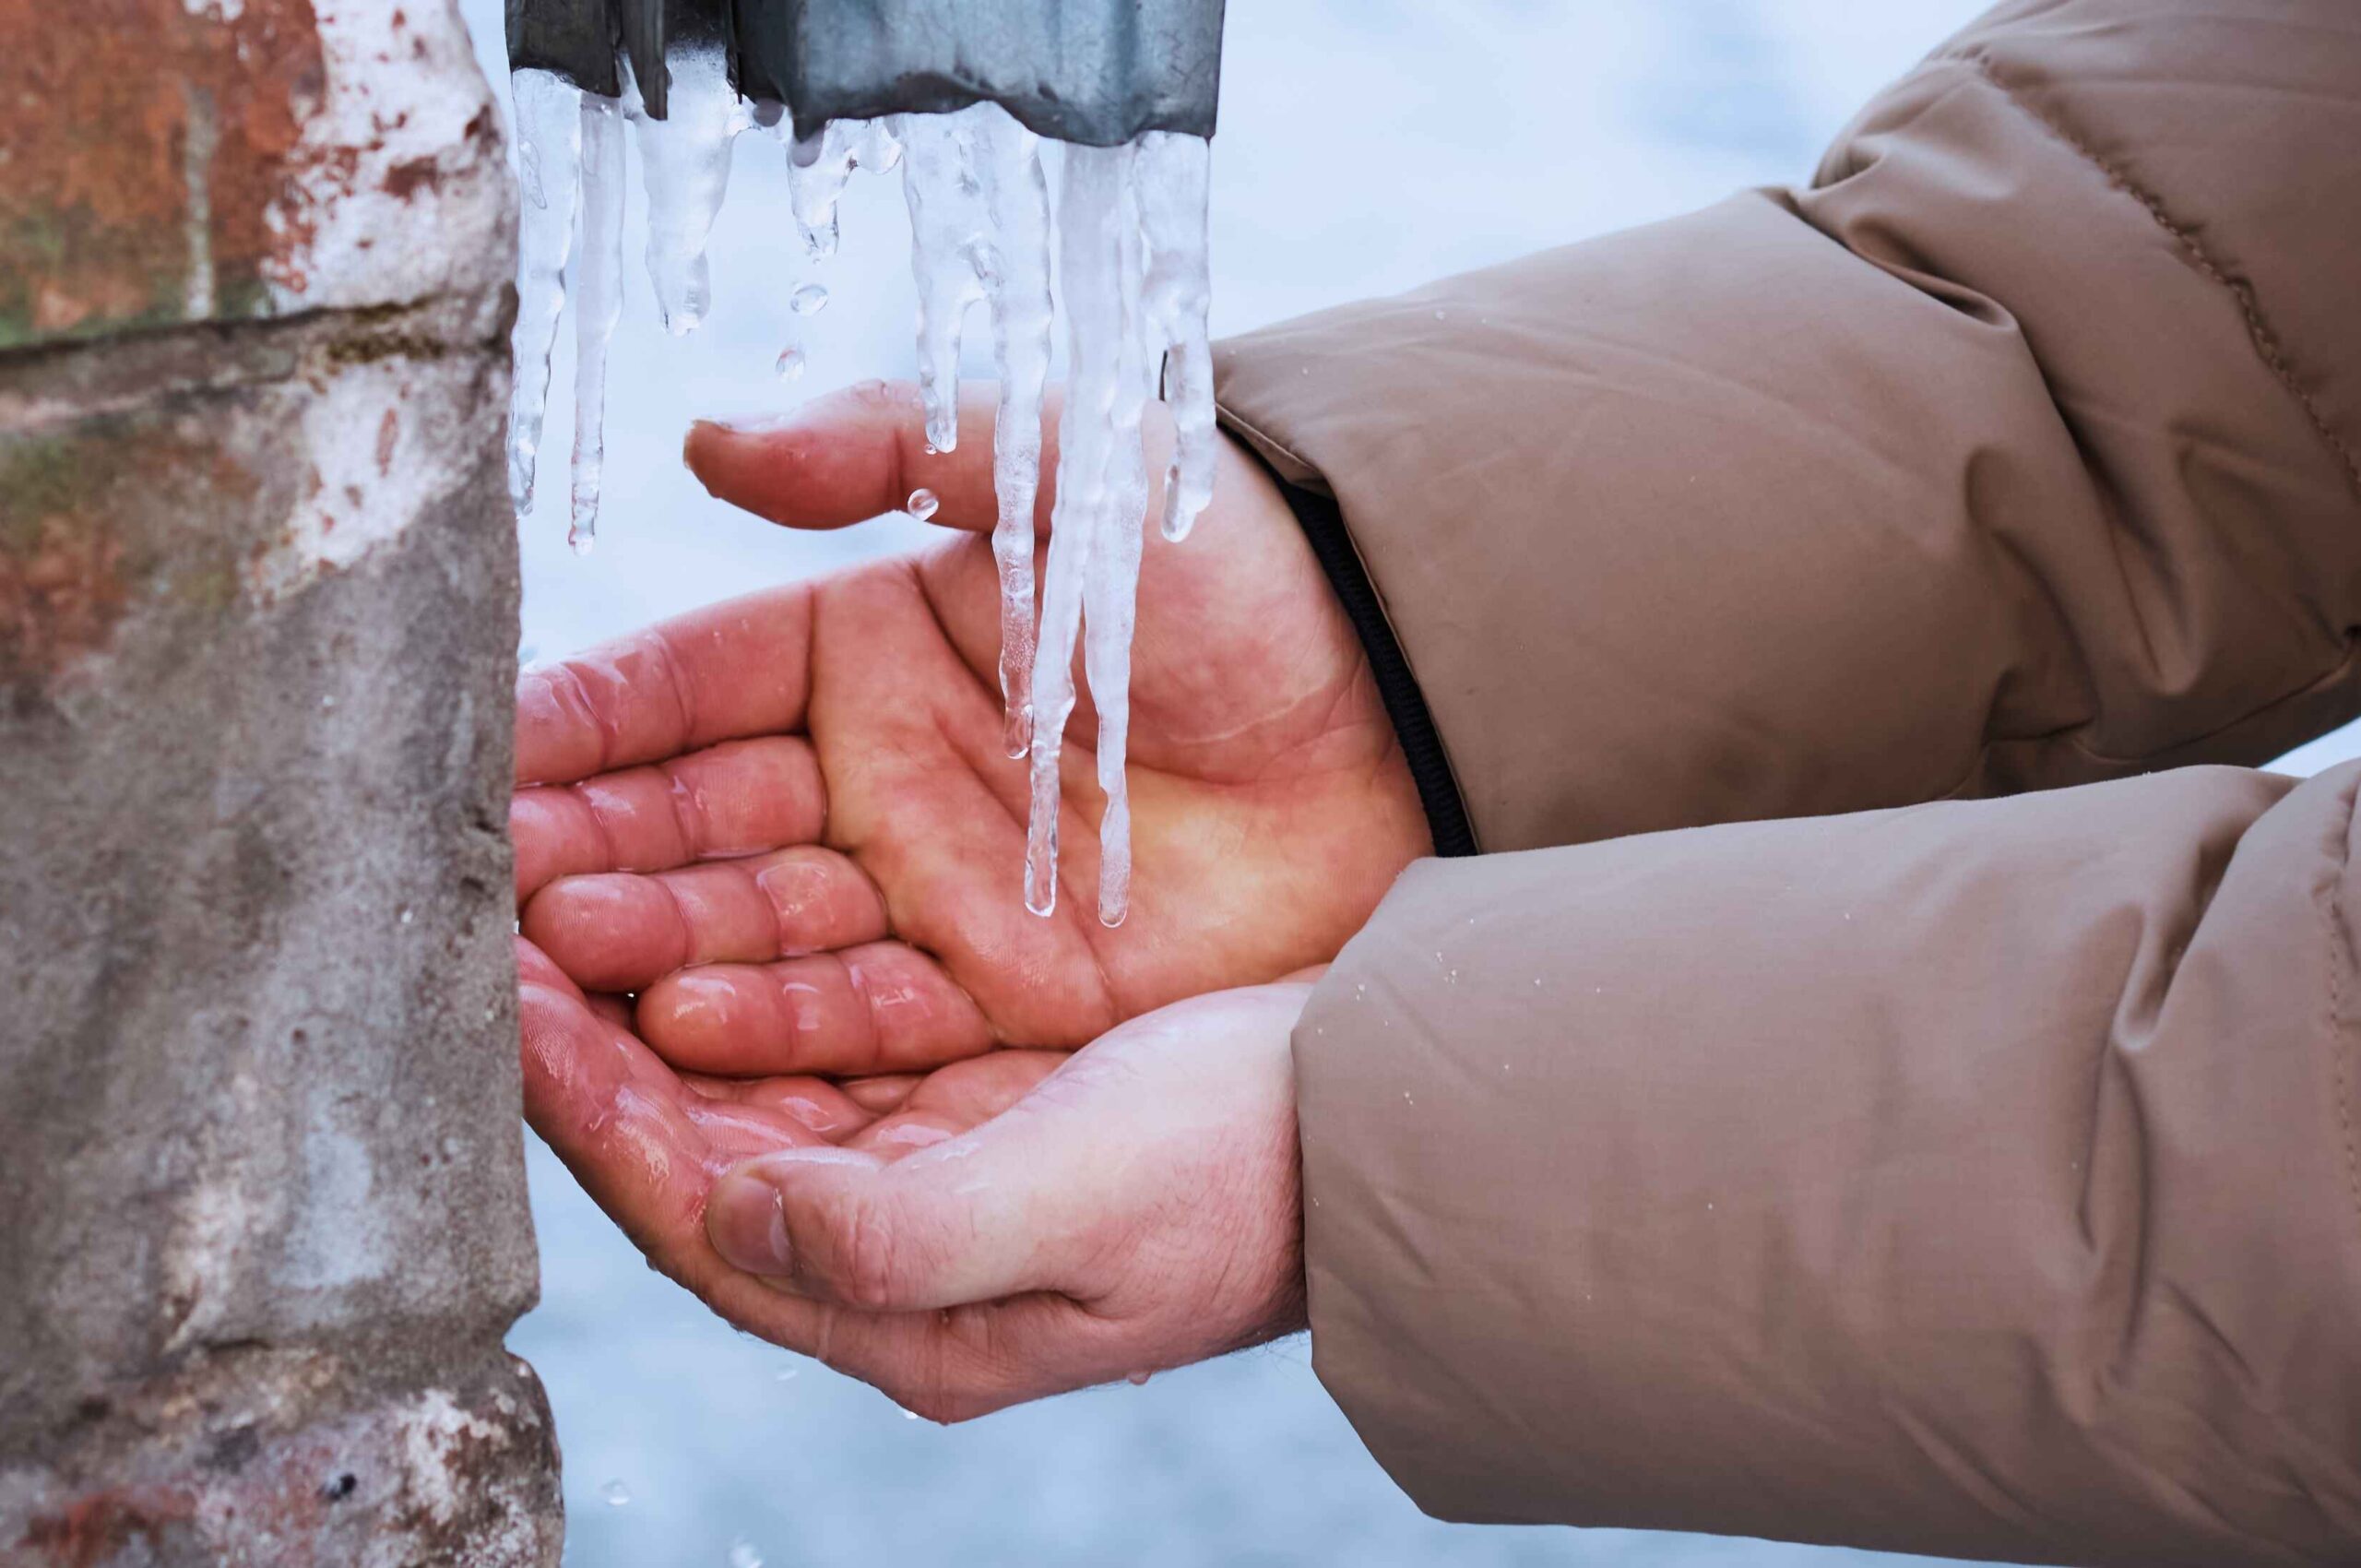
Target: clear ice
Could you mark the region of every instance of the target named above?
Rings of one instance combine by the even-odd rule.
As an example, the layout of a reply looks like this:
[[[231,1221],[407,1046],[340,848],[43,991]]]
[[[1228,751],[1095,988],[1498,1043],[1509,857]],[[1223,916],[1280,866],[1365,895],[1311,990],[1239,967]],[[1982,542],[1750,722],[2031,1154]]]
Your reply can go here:
[[[576,329],[575,417],[568,545],[578,554],[588,553],[595,537],[603,465],[603,425],[607,349],[621,315],[624,157],[624,119],[618,104],[592,93],[580,94],[580,242],[575,258],[574,303]]]
[[[1123,773],[1128,728],[1129,646],[1147,492],[1139,421],[1150,390],[1140,311],[1144,261],[1134,169],[1136,147],[1072,147],[1065,151],[1059,213],[1060,276],[1068,332],[1069,367],[1034,681],[1026,900],[1036,914],[1052,913],[1057,899],[1062,737],[1074,705],[1074,647],[1086,618],[1084,665],[1099,718],[1097,773],[1104,794],[1098,914],[1104,924],[1119,924],[1128,910],[1130,873],[1128,795]]]
[[[843,190],[855,168],[880,174],[890,171],[901,158],[901,149],[890,120],[830,122],[818,137],[789,140],[789,174],[790,205],[810,255],[815,259],[834,255],[838,241],[837,207]]]
[[[626,90],[624,108],[635,133],[648,200],[647,262],[662,321],[670,333],[682,337],[699,327],[711,303],[706,242],[726,194],[732,141],[754,123],[752,111],[729,84],[726,54],[718,43],[676,47],[667,57],[670,80],[667,119],[649,118],[636,93]]]
[[[530,69],[515,73],[512,83],[521,196],[518,308],[511,338],[514,369],[507,459],[511,500],[520,516],[530,512],[551,371],[550,360],[564,306],[564,267],[573,244],[581,131],[581,93],[573,85],[549,72]]]
[[[983,255],[983,282],[991,315],[999,397],[994,430],[995,527],[991,537],[1000,584],[1002,644],[999,674],[1004,711],[1004,748],[1011,758],[1024,757],[1030,746],[1032,676],[1036,647],[1034,568],[1044,398],[1052,350],[1051,215],[1038,137],[993,104],[977,140],[976,172],[983,188],[989,229]]]
[[[1168,132],[1148,132],[1140,138],[1137,154],[1141,220],[1150,254],[1145,291],[1151,347],[1165,353],[1165,394],[1175,425],[1175,442],[1167,474],[1162,531],[1169,540],[1183,540],[1211,498],[1217,445],[1208,324],[1210,296],[1207,235],[1210,147],[1206,139]]]
[[[1074,707],[1076,647],[1097,715],[1097,774],[1103,793],[1097,916],[1114,926],[1129,910],[1128,692],[1137,582],[1150,492],[1141,421],[1161,381],[1174,432],[1159,528],[1167,540],[1181,540],[1210,501],[1217,449],[1207,327],[1207,142],[1155,131],[1124,147],[1065,148],[1055,225],[1039,139],[996,105],[828,125],[819,136],[796,140],[782,105],[741,101],[716,49],[675,48],[668,119],[649,118],[627,76],[620,101],[586,94],[546,72],[513,76],[524,205],[509,464],[512,496],[521,515],[531,506],[552,345],[565,304],[569,254],[577,350],[570,544],[588,550],[599,512],[607,346],[622,309],[624,125],[635,127],[649,199],[647,267],[664,324],[676,334],[694,329],[711,305],[706,244],[726,190],[732,141],[750,127],[778,128],[787,138],[790,208],[810,258],[836,251],[840,197],[852,172],[902,169],[919,292],[918,376],[929,446],[947,453],[957,445],[960,347],[970,307],[988,307],[999,387],[992,444],[1004,742],[1011,758],[1030,756],[1025,901],[1042,915],[1056,907],[1062,741]],[[1038,626],[1035,571],[1045,398],[1059,302],[1063,307],[1070,367]],[[786,300],[800,323],[828,303],[825,286],[805,279]],[[799,377],[805,362],[800,327],[774,362],[782,379]],[[931,517],[936,500],[922,489],[908,498],[912,514]]]

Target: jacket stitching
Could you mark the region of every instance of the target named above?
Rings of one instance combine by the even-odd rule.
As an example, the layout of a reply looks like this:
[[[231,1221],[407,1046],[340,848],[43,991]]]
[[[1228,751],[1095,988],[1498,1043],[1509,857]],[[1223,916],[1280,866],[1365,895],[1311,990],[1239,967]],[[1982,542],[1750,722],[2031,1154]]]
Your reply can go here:
[[[2352,951],[2351,928],[2344,906],[2344,885],[2351,869],[2350,847],[2356,802],[2361,800],[2361,789],[2348,792],[2341,842],[2344,847],[2328,896],[2330,991],[2329,1035],[2348,1193],[2356,1221],[2361,1221],[2361,1158],[2357,1158],[2352,1105],[2349,1057],[2353,1053],[2345,1038],[2343,1002],[2349,956]]]
[[[2189,229],[2176,221],[2161,200],[2078,137],[2063,123],[2023,97],[2002,76],[1987,55],[1975,53],[1959,56],[2011,104],[2100,172],[2112,187],[2130,196],[2187,253],[2201,273],[2229,292],[2240,310],[2251,342],[2262,362],[2304,413],[2316,433],[2337,457],[2351,489],[2361,497],[2361,458],[2337,433],[2312,395],[2296,380],[2279,336],[2263,315],[2251,282],[2227,273]]]

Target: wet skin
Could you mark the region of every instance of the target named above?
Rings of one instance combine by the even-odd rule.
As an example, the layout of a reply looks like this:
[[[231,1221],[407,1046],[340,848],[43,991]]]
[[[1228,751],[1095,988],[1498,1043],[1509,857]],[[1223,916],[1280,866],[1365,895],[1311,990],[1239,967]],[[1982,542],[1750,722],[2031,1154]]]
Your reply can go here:
[[[1214,505],[1182,545],[1150,537],[1142,566],[1130,766],[1135,868],[1131,918],[1115,930],[1097,922],[1094,715],[1086,699],[1066,730],[1060,904],[1047,920],[1021,907],[1027,766],[1003,750],[988,387],[969,394],[954,453],[928,455],[910,389],[875,385],[818,400],[789,423],[746,434],[699,424],[684,456],[713,493],[788,527],[832,529],[896,508],[915,489],[934,491],[948,537],[933,550],[716,605],[520,678],[515,803],[528,1116],[652,1261],[742,1326],[844,1363],[939,1413],[960,1413],[1136,1367],[1174,1362],[1131,1343],[1046,1358],[991,1387],[884,1365],[831,1340],[838,1316],[789,1313],[786,1294],[722,1259],[705,1223],[715,1185],[734,1165],[775,1151],[835,1150],[832,1180],[940,1143],[1006,1134],[1009,1112],[1045,1147],[1089,1146],[1085,1113],[1126,1148],[1167,1151],[1169,1180],[1196,1168],[1165,1135],[1198,1094],[1170,1065],[1191,1029],[1203,1034],[1204,1075],[1232,1080],[1240,1135],[1267,1142],[1275,1101],[1266,1091],[1301,989],[1262,984],[1331,957],[1428,838],[1414,790],[1358,643],[1275,486],[1241,452],[1225,449]],[[1153,1021],[1092,1047],[1053,1078],[1068,1052],[1180,999],[1236,987],[1263,988],[1185,1008],[1186,1028]],[[1166,1075],[1169,1117],[1119,1092],[1151,1058]],[[1231,1338],[1266,1327],[1269,1304],[1199,1313]],[[1240,1198],[1292,1215],[1292,1122],[1287,1110],[1287,1193]],[[853,1250],[906,1256],[893,1234]],[[1155,1209],[1151,1157],[1137,1202]]]

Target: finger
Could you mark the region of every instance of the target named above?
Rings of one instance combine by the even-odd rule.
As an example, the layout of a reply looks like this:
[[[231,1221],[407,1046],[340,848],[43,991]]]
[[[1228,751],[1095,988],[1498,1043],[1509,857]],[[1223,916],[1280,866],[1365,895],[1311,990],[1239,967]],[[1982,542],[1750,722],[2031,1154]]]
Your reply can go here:
[[[825,823],[826,789],[810,742],[799,737],[777,736],[723,743],[653,765],[603,774],[572,784],[522,788],[512,796],[510,819],[520,901],[560,876],[611,872],[661,870],[715,857],[749,854],[818,840]]]
[[[913,1415],[943,1423],[970,1420],[1010,1406],[1121,1375],[1136,1359],[1123,1346],[1123,1328],[1060,1296],[1034,1295],[982,1305],[918,1313],[868,1313],[797,1297],[717,1261],[713,1276],[697,1277],[691,1286],[730,1322],[879,1388]]]
[[[521,671],[517,683],[516,778],[518,783],[565,782],[730,740],[787,731],[801,726],[808,686],[810,586],[799,584],[718,603],[556,662]]]
[[[753,1079],[726,1078],[684,1073],[682,1079],[691,1089],[711,1100],[731,1103],[789,1117],[831,1142],[839,1142],[872,1124],[879,1114],[861,1105],[841,1087],[810,1075]]]
[[[958,407],[958,441],[949,452],[927,450],[922,404],[912,383],[871,382],[819,397],[784,418],[739,427],[701,421],[691,427],[682,452],[688,466],[712,495],[776,523],[801,529],[831,529],[906,507],[914,491],[927,488],[939,499],[934,523],[968,531],[990,530],[998,519],[993,471],[997,386],[963,382]],[[1045,401],[1036,528],[1046,530],[1052,505],[1059,394],[1052,388]]]
[[[1062,1348],[1086,1349],[1105,1332],[1072,1303],[1040,1299],[955,1313],[872,1316],[786,1295],[730,1266],[714,1252],[701,1221],[716,1168],[790,1144],[818,1144],[811,1130],[748,1116],[754,1091],[735,1103],[702,1099],[623,1031],[610,1028],[555,965],[522,940],[517,943],[528,1118],[594,1198],[659,1269],[684,1285],[731,1322],[865,1379],[931,1420],[959,1420],[1073,1384],[1050,1357]],[[1042,1348],[1022,1364],[998,1348],[1012,1329]]]
[[[528,1120],[598,1203],[658,1265],[678,1277],[702,1258],[708,1272],[716,1265],[700,1223],[709,1184],[720,1172],[753,1154],[822,1143],[821,1136],[786,1115],[760,1121],[697,1114],[696,1098],[645,1045],[596,1013],[585,995],[544,956],[521,938],[516,944],[525,1108]]]
[[[925,1079],[926,1075],[913,1074],[878,1075],[842,1080],[840,1086],[848,1098],[874,1115],[884,1115],[898,1108]]]
[[[667,1061],[682,1069],[734,1076],[788,1074],[865,1075],[925,1069],[982,1052],[993,1043],[991,1029],[977,1006],[931,958],[899,943],[881,942],[763,965],[719,964],[671,973],[643,992],[636,1015],[641,1037]]]
[[[755,1160],[716,1183],[707,1209],[707,1231],[719,1255],[743,1271],[781,1280],[797,1294],[871,1312],[930,1311],[1062,1289],[1097,1246],[1097,1224],[1108,1210],[1098,1187],[1125,1157],[1121,1131],[1095,1118],[1035,1112],[1022,1105],[931,1148],[891,1161],[861,1150],[787,1151]]]
[[[1069,1057],[1067,1052],[1038,1050],[1001,1050],[951,1064],[924,1076],[900,1102],[844,1140],[847,1146],[893,1159],[947,1140],[988,1122],[1019,1101]]]
[[[679,968],[719,963],[754,964],[882,940],[888,932],[883,895],[853,861],[833,850],[805,845],[746,860],[707,863],[644,876],[616,873],[561,878],[542,889],[523,910],[523,932],[581,985],[607,991],[639,991]]]

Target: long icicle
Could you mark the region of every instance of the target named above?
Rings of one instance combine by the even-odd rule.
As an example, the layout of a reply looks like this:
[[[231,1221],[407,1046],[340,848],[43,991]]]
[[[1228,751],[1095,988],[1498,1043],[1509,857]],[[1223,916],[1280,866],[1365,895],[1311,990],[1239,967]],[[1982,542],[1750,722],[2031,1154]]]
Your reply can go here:
[[[531,512],[551,373],[551,357],[565,303],[564,270],[573,243],[577,198],[582,116],[580,89],[550,72],[528,68],[512,74],[511,88],[519,156],[520,190],[518,306],[512,336],[513,373],[511,421],[507,444],[508,480],[513,505],[520,517]]]
[[[1065,153],[1059,213],[1061,276],[1069,338],[1069,380],[1060,427],[1060,457],[1034,678],[1029,817],[1025,885],[1027,909],[1041,916],[1053,912],[1057,893],[1062,782],[1060,766],[1063,731],[1074,707],[1074,658],[1084,609],[1086,577],[1109,507],[1120,405],[1123,392],[1125,190],[1133,149],[1074,147]]]
[[[1141,433],[1143,410],[1154,394],[1154,371],[1145,349],[1143,311],[1144,242],[1136,181],[1139,160],[1136,148],[1121,164],[1115,230],[1118,240],[1120,327],[1115,348],[1116,386],[1104,501],[1085,573],[1085,662],[1097,720],[1097,771],[1104,800],[1100,831],[1099,921],[1108,927],[1119,926],[1128,914],[1132,873],[1131,821],[1126,770],[1132,650],[1148,487]]]
[[[577,348],[572,506],[568,542],[576,553],[587,553],[594,541],[599,505],[604,450],[603,431],[607,350],[621,312],[624,157],[624,120],[616,102],[587,92],[581,99],[581,234],[575,267],[575,303]]]
[[[996,105],[986,105],[975,141],[975,167],[983,190],[989,225],[984,286],[992,318],[999,395],[994,434],[994,483],[997,509],[992,539],[1001,602],[1000,681],[1004,708],[1004,748],[1011,758],[1024,757],[1030,745],[1035,599],[1036,510],[1039,484],[1044,394],[1052,350],[1053,311],[1050,286],[1050,212],[1037,137]]]

